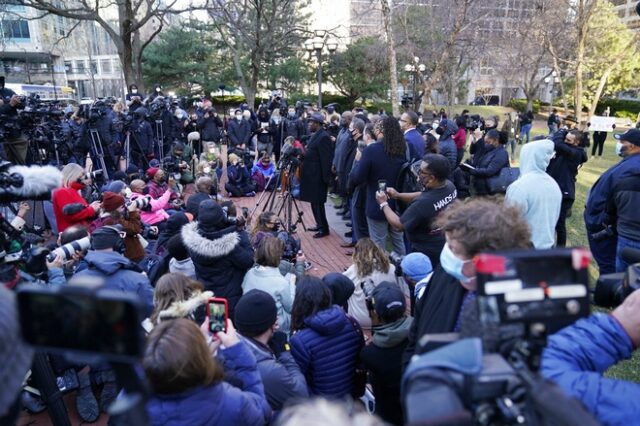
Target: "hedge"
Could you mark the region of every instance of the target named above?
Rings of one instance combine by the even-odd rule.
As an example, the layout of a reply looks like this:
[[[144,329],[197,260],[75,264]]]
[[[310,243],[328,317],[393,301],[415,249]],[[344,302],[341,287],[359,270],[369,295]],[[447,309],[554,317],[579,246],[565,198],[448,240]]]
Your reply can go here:
[[[595,112],[598,114],[602,114],[608,106],[610,109],[610,115],[618,117],[636,119],[636,118],[640,112],[640,101],[626,100],[611,98],[602,98],[599,102]]]
[[[527,104],[527,99],[511,99],[508,105],[517,111],[522,113],[526,112]],[[540,99],[535,99],[533,102],[533,113],[539,113],[541,105]]]

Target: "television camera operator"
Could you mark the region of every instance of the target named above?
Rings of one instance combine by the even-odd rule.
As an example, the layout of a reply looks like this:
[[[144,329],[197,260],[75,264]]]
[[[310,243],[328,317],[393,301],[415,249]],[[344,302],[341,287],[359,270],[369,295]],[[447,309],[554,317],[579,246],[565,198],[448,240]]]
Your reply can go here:
[[[214,142],[219,149],[222,138],[221,130],[223,127],[223,123],[216,111],[211,105],[210,101],[204,101],[206,102],[203,106],[202,113],[202,117],[197,119],[197,131],[200,132],[200,137],[203,145],[196,147],[198,155],[200,154],[200,146],[204,146],[208,142]]]
[[[26,160],[28,147],[28,140],[23,134],[19,118],[19,110],[25,108],[25,98],[14,94],[8,100],[3,96],[3,102],[0,106],[0,137],[4,133],[2,145],[5,153],[6,159],[14,164],[26,164]],[[4,89],[4,84],[2,81],[2,89],[3,93],[8,94],[8,89]]]
[[[83,164],[87,153],[90,153],[93,165],[97,168],[103,168],[101,158],[104,162],[105,171],[110,177],[116,170],[115,145],[118,141],[118,134],[116,128],[113,124],[115,116],[112,109],[102,100],[98,100],[88,108],[86,106],[78,113],[84,120],[83,129],[75,150],[81,154],[78,159]]]

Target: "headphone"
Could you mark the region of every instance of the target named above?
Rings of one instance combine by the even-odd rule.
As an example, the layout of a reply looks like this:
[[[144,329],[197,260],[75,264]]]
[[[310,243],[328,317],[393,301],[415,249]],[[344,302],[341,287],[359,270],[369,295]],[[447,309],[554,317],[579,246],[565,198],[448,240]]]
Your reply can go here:
[[[113,247],[112,247],[114,251],[120,254],[124,254],[126,247],[123,238],[120,237],[120,233],[123,231],[120,231],[116,228],[112,226],[103,226],[97,229],[109,229],[117,234],[118,238]],[[94,238],[92,233],[90,240],[90,249],[94,251]]]

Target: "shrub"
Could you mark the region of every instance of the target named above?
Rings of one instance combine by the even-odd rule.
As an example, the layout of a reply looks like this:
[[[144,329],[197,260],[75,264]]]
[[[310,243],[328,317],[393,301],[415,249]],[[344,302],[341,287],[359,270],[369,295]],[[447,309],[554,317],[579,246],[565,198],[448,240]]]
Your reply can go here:
[[[527,103],[527,99],[511,99],[508,105],[514,109],[519,112],[526,112]],[[535,99],[533,102],[533,112],[535,113],[539,113],[541,104],[539,99]]]

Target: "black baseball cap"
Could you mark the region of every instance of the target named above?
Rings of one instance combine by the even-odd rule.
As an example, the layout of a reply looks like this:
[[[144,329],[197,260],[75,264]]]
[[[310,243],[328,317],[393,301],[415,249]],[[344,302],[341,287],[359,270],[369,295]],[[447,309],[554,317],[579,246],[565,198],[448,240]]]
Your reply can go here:
[[[309,117],[309,121],[314,121],[319,123],[322,124],[324,123],[324,118],[322,114],[317,112],[313,112]]]
[[[615,134],[614,137],[615,139],[623,141],[626,141],[633,144],[637,146],[640,146],[640,130],[638,129],[634,128],[630,129],[626,132],[622,134]]]
[[[386,281],[379,284],[372,292],[371,296],[373,305],[376,312],[380,318],[385,319],[396,317],[400,317],[402,313],[406,310],[406,301],[404,293],[400,289],[396,283]]]

